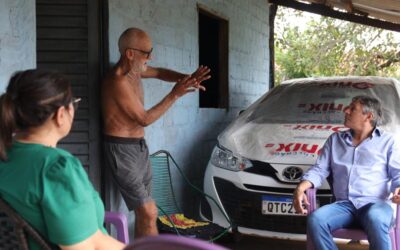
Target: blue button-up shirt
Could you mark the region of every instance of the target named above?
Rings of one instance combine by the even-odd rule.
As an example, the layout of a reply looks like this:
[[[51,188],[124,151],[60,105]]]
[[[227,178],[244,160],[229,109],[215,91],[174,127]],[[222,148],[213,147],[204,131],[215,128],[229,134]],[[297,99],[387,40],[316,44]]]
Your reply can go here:
[[[330,136],[326,142],[316,162],[304,175],[301,179],[310,181],[316,188],[320,186],[330,173],[332,174],[333,182],[331,186],[337,201],[346,200],[350,200],[357,209],[369,203],[384,200],[388,200],[390,193],[394,191],[396,187],[400,187],[400,151],[399,142],[395,140],[394,136],[378,128],[374,128],[371,136],[362,141],[358,146],[353,146],[352,141],[352,134],[351,130],[335,133]]]

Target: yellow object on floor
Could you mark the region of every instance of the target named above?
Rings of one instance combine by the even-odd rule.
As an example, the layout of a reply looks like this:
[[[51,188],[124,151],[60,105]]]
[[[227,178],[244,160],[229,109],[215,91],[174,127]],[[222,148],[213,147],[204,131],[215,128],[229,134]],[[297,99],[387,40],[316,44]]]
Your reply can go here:
[[[170,221],[171,220],[174,224],[176,228],[182,229],[186,229],[194,227],[210,225],[209,224],[208,222],[198,222],[194,220],[186,218],[183,214],[173,214],[168,217],[171,219],[169,220],[167,216],[160,216],[158,217],[162,223],[170,227],[174,227],[173,226]]]

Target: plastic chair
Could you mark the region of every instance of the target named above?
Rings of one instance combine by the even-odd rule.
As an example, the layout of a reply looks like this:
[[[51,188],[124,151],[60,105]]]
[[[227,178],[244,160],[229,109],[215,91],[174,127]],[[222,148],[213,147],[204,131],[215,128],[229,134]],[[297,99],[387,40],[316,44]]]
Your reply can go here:
[[[126,215],[122,213],[118,212],[116,212],[106,211],[105,214],[104,223],[108,224],[112,224],[115,228],[117,233],[117,240],[121,241],[123,243],[128,244],[129,242],[128,224]]]
[[[224,228],[210,221],[208,226],[200,226],[185,230],[178,228],[173,222],[170,215],[179,214],[183,214],[182,210],[179,206],[176,199],[172,179],[172,174],[173,170],[177,170],[186,183],[189,188],[194,192],[213,201],[221,210],[221,211],[225,216],[230,225],[232,225],[231,221],[218,205],[216,201],[210,196],[206,194],[200,189],[194,186],[185,175],[169,152],[164,150],[160,150],[150,156],[153,173],[152,186],[152,196],[156,202],[158,209],[159,216],[166,215],[173,228],[168,227],[158,220],[159,231],[162,233],[164,232],[172,234],[183,235],[199,238],[206,239],[210,241],[213,241],[221,237],[230,231],[228,230],[233,227]]]
[[[227,248],[214,244],[208,243],[208,242],[197,239],[164,234],[165,235],[153,236],[146,237],[135,241],[132,245],[127,246],[124,250],[161,250],[159,249],[166,250],[227,250]]]
[[[41,249],[46,250],[57,248],[56,246],[51,244],[45,239],[33,228],[6,202],[0,197],[0,249],[5,250],[16,250],[14,249],[28,250],[28,237],[37,243]],[[127,219],[124,214],[115,212],[106,212],[105,217],[105,222],[113,224],[116,228],[117,232],[117,239],[127,245],[129,242]]]
[[[333,231],[332,234],[334,238],[349,239],[358,241],[361,240],[368,240],[366,235],[362,229],[353,229],[344,228]],[[396,217],[395,222],[389,234],[391,239],[392,245],[392,250],[400,250],[400,215],[400,206],[397,205]],[[307,197],[310,204],[307,209],[309,214],[313,212],[317,209],[316,200],[316,189],[312,188],[306,190]],[[315,249],[311,240],[307,240],[307,250],[313,250]]]

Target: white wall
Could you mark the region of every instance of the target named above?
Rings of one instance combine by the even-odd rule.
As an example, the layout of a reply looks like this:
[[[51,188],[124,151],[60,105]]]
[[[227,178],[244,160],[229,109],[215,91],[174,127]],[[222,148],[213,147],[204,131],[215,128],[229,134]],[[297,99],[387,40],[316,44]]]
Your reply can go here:
[[[36,67],[36,38],[35,1],[31,0],[0,0],[0,93],[4,92],[10,77],[15,71]]]
[[[148,32],[153,40],[153,60],[150,65],[170,68],[187,73],[194,71],[198,66],[199,51],[198,44],[198,25],[197,2],[229,21],[229,97],[230,104],[228,110],[222,109],[199,108],[198,93],[189,94],[180,99],[163,117],[146,129],[146,136],[151,153],[161,149],[169,150],[189,175],[201,187],[203,174],[218,134],[237,114],[240,110],[245,108],[268,90],[269,82],[269,54],[268,41],[269,37],[268,10],[268,0],[160,0],[156,1],[142,0],[129,1],[123,0],[109,0],[109,29],[110,59],[112,64],[116,63],[119,57],[117,42],[119,35],[127,28],[134,26],[141,28]],[[162,99],[171,89],[171,85],[157,80],[144,80],[145,98],[145,105],[148,109]]]
[[[154,51],[152,65],[170,68],[187,73],[193,72],[198,66],[198,26],[197,3],[225,18],[229,21],[229,88],[230,104],[228,110],[222,109],[199,108],[198,93],[192,93],[182,98],[158,121],[146,129],[146,136],[151,152],[161,149],[169,150],[192,180],[201,186],[202,177],[217,136],[239,112],[268,90],[269,82],[268,25],[268,0],[136,0],[132,1],[122,0],[109,0],[109,48],[111,63],[115,63],[118,59],[117,41],[120,34],[128,27],[137,26],[147,31],[153,39]],[[0,93],[4,91],[10,77],[14,71],[36,67],[36,25],[34,0],[0,0]],[[172,85],[156,80],[145,80],[145,108],[153,106],[171,90]]]

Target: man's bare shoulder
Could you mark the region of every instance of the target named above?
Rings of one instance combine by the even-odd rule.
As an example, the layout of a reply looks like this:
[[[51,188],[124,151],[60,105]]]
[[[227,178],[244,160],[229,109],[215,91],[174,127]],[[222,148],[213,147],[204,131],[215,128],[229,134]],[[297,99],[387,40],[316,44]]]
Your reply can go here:
[[[126,83],[130,81],[126,75],[118,74],[114,71],[109,71],[111,72],[108,72],[103,81],[103,84],[110,85],[117,85],[122,83]]]
[[[124,93],[131,92],[132,88],[132,79],[131,79],[126,75],[122,75],[113,73],[109,73],[104,79],[102,84],[103,86],[102,87],[103,91],[108,92],[113,92],[121,94],[121,92]]]

